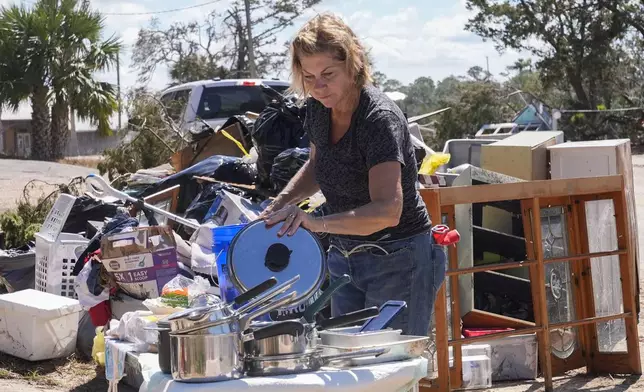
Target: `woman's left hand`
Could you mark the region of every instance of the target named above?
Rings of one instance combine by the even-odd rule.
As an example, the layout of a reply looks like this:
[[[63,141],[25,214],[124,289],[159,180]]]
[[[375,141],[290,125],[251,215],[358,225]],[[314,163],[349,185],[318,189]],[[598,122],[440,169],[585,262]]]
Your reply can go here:
[[[280,222],[284,221],[284,223],[278,232],[278,236],[282,237],[285,233],[290,236],[294,235],[297,230],[300,226],[310,230],[315,231],[315,225],[316,221],[314,217],[310,215],[295,205],[291,205],[274,212],[270,213],[263,218],[267,226],[271,227]]]

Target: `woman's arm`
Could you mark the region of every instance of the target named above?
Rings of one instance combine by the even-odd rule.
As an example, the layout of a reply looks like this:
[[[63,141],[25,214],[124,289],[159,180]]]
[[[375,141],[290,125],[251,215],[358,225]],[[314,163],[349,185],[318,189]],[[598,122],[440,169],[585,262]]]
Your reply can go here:
[[[323,232],[342,235],[355,235],[366,236],[390,227],[397,226],[402,212],[403,200],[401,181],[401,166],[399,162],[391,161],[378,164],[369,170],[369,190],[371,202],[356,209],[323,217],[314,218],[310,230],[317,232]]]
[[[294,234],[300,226],[315,232],[322,232],[334,234],[369,235],[398,224],[402,211],[401,163],[395,161],[388,161],[373,166],[369,172],[369,189],[371,201],[367,204],[352,210],[323,217],[314,217],[294,205],[289,206],[268,214],[264,218],[268,227],[283,221],[284,223],[278,232],[279,236]]]
[[[289,206],[265,216],[265,221],[269,227],[283,220],[284,222],[277,235],[293,235],[300,225],[314,232],[324,232],[332,234],[366,236],[390,227],[398,226],[402,210],[403,201],[402,188],[402,168],[405,163],[405,149],[408,148],[405,135],[408,131],[406,122],[393,112],[389,111],[383,111],[374,114],[369,120],[372,124],[367,129],[366,133],[358,136],[358,143],[364,155],[366,164],[368,168],[369,193],[370,199],[369,203],[355,209],[323,217],[314,217],[305,213],[296,206]]]
[[[262,212],[262,218],[271,213],[279,210],[286,206],[296,204],[318,192],[320,189],[315,179],[315,174],[316,152],[315,146],[311,142],[310,149],[309,158],[306,162],[269,206]]]

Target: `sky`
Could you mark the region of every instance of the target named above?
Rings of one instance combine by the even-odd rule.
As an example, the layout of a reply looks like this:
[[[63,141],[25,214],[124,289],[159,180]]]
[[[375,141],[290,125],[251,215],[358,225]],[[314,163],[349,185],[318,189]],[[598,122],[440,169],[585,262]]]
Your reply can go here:
[[[489,67],[491,73],[496,76],[520,57],[519,53],[509,51],[500,56],[491,42],[485,42],[477,36],[463,29],[471,13],[465,8],[465,0],[322,0],[318,6],[309,10],[278,36],[278,42],[286,42],[304,22],[319,12],[331,11],[342,16],[360,37],[370,50],[375,63],[375,69],[406,84],[421,76],[430,76],[436,81],[451,75],[463,75],[471,66]],[[180,2],[169,0],[90,0],[93,7],[106,14],[106,36],[117,34],[125,46],[121,56],[121,85],[123,91],[137,84],[137,73],[130,66],[130,54],[139,30],[148,26],[152,15],[113,15],[109,14],[138,13],[168,10],[206,3],[209,0],[188,0]],[[203,20],[205,14],[219,8],[224,9],[231,0],[219,0],[211,4],[186,10],[153,15],[165,26],[177,21]],[[162,89],[170,82],[165,67],[158,67],[148,87],[152,89]],[[30,118],[30,110],[26,105],[16,113],[3,113],[3,118]],[[103,80],[116,83],[116,72],[114,70],[97,76]],[[0,5],[11,5],[17,0],[0,0]],[[282,76],[287,79],[289,73],[285,72]],[[29,4],[35,0],[22,0]]]

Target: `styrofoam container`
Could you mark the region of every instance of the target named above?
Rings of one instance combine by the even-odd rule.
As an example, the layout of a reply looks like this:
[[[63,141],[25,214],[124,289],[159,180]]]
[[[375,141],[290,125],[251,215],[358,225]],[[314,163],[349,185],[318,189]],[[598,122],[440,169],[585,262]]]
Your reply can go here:
[[[462,359],[462,370],[463,380],[462,389],[483,389],[492,387],[492,369],[491,360],[488,356],[482,355],[477,355],[475,356],[464,356]]]
[[[80,314],[82,310],[78,300],[30,289],[7,294],[0,295],[0,351],[30,361],[36,361],[66,357],[75,351]]]
[[[475,356],[484,355],[492,359],[492,349],[490,344],[471,344],[469,345],[463,345],[461,349],[463,357],[468,356]],[[449,346],[449,356],[450,360],[453,360],[453,347]]]
[[[485,342],[490,345],[492,349],[491,362],[493,370],[493,381],[511,381],[537,379],[538,357],[538,343],[536,334],[514,336]]]

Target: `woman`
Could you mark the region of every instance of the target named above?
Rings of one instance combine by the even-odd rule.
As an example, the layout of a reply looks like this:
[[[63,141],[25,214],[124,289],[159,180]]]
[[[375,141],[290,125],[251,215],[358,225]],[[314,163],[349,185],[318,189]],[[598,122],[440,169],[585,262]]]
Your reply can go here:
[[[332,316],[379,305],[389,300],[404,300],[408,305],[391,326],[402,329],[405,334],[426,336],[437,290],[445,277],[445,256],[443,248],[433,245],[430,233],[431,223],[424,203],[417,189],[417,166],[406,119],[398,106],[373,85],[366,51],[352,30],[338,17],[324,13],[309,21],[298,33],[291,45],[293,83],[292,89],[303,96],[308,96],[305,129],[311,141],[310,159],[261,215],[269,227],[284,221],[277,235],[293,235],[300,226],[315,232],[329,233],[331,244],[328,256],[328,267],[332,280],[349,273],[353,282],[338,291],[331,300]],[[297,207],[297,203],[319,191],[325,195],[331,215],[315,218]]]

